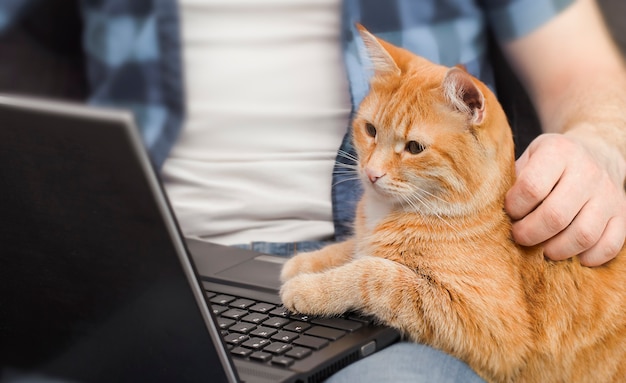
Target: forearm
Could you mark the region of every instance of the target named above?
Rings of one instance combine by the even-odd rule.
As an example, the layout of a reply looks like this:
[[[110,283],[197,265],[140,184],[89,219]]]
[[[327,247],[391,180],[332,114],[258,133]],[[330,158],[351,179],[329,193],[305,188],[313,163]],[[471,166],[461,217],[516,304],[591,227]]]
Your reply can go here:
[[[604,24],[596,4],[591,0],[579,0],[552,21],[525,37],[505,45],[504,50],[524,83],[535,105],[544,131],[554,133],[565,133],[579,139],[597,139],[620,153],[622,158],[626,160],[626,67]]]
[[[608,151],[616,150],[626,162],[626,73],[622,67],[613,73],[604,72],[602,76],[592,75],[582,84],[572,79],[571,85],[565,86],[561,92],[553,95],[554,100],[551,104],[538,108],[542,125],[545,132],[564,133],[571,137],[593,145],[600,151],[603,143]]]
[[[544,132],[561,134],[543,135],[534,140],[516,162],[517,180],[506,196],[506,210],[514,220],[512,234],[516,241],[524,246],[543,245],[544,255],[553,260],[562,260],[577,255],[581,263],[588,266],[601,265],[614,258],[624,246],[626,227],[626,194],[623,189],[626,176],[626,77],[624,61],[610,38],[594,0],[578,0],[556,17],[530,34],[504,46],[504,50],[535,104]]]

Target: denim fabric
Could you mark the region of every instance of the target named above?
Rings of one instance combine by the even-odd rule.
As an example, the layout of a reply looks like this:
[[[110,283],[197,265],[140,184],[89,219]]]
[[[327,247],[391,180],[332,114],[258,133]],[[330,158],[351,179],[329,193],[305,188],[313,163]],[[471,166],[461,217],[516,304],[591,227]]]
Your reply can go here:
[[[391,346],[344,368],[326,380],[326,383],[380,383],[384,382],[403,383],[485,383],[480,377],[463,362],[433,348],[424,345],[402,342]]]
[[[356,166],[356,161],[357,156],[354,148],[352,144],[351,129],[344,136],[339,152],[336,157],[333,172],[332,203],[335,240],[342,241],[350,237],[353,233],[353,226],[356,210],[356,206],[362,193],[362,186],[360,182],[357,178],[357,172],[346,172],[346,168]]]
[[[262,253],[275,255],[279,256],[290,257],[298,253],[303,253],[318,250],[327,245],[332,243],[332,241],[305,241],[301,242],[291,242],[287,243],[267,242],[252,242],[248,244],[241,244],[233,245],[233,247],[256,251]]]

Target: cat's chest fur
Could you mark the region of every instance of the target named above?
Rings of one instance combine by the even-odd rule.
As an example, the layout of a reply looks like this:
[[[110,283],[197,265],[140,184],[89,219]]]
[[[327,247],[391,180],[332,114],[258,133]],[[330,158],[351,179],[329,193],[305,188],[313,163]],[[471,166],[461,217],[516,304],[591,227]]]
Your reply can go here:
[[[372,256],[386,258],[410,266],[416,266],[407,261],[406,257],[414,259],[415,254],[421,254],[424,249],[424,238],[418,227],[415,214],[397,212],[399,208],[374,192],[365,192],[359,206],[356,222],[356,244],[355,259],[364,256]]]
[[[392,211],[393,207],[391,204],[380,197],[375,195],[374,192],[366,192],[363,197],[361,209],[362,209],[362,215],[361,219],[367,233],[371,233],[375,231],[376,227],[388,217]]]
[[[366,256],[381,257],[401,263],[413,269],[427,264],[432,266],[441,262],[448,263],[455,259],[471,259],[490,255],[495,251],[512,255],[518,252],[509,240],[510,226],[508,219],[501,210],[486,209],[479,214],[456,217],[429,217],[414,211],[407,211],[372,192],[366,191],[359,205],[356,223],[356,245],[355,258]],[[508,258],[501,254],[500,258]]]

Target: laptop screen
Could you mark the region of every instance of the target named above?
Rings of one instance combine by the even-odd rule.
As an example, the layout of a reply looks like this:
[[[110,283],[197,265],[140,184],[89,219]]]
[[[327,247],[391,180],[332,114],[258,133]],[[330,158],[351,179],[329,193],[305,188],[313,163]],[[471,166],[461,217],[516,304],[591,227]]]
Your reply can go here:
[[[170,381],[174,382],[227,381],[218,355],[222,350],[214,345],[188,282],[172,235],[153,185],[141,166],[141,156],[121,120],[95,119],[7,106],[0,103],[0,381],[104,382]]]

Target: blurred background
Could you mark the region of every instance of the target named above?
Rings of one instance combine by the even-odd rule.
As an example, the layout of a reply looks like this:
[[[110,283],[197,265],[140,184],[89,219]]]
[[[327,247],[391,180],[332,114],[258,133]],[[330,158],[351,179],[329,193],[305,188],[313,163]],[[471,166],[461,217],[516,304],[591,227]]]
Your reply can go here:
[[[87,94],[86,74],[81,49],[81,40],[82,28],[77,0],[46,0],[31,8],[19,24],[0,36],[0,92],[51,97],[60,99],[81,101]],[[538,131],[538,123],[531,105],[525,93],[504,61],[494,43],[491,52],[495,63],[498,96],[509,116],[514,133],[523,130]],[[621,49],[622,53],[626,55],[626,0],[597,0],[602,10],[613,37]],[[517,146],[523,148],[528,144],[523,138],[535,136],[524,134],[518,138]]]

